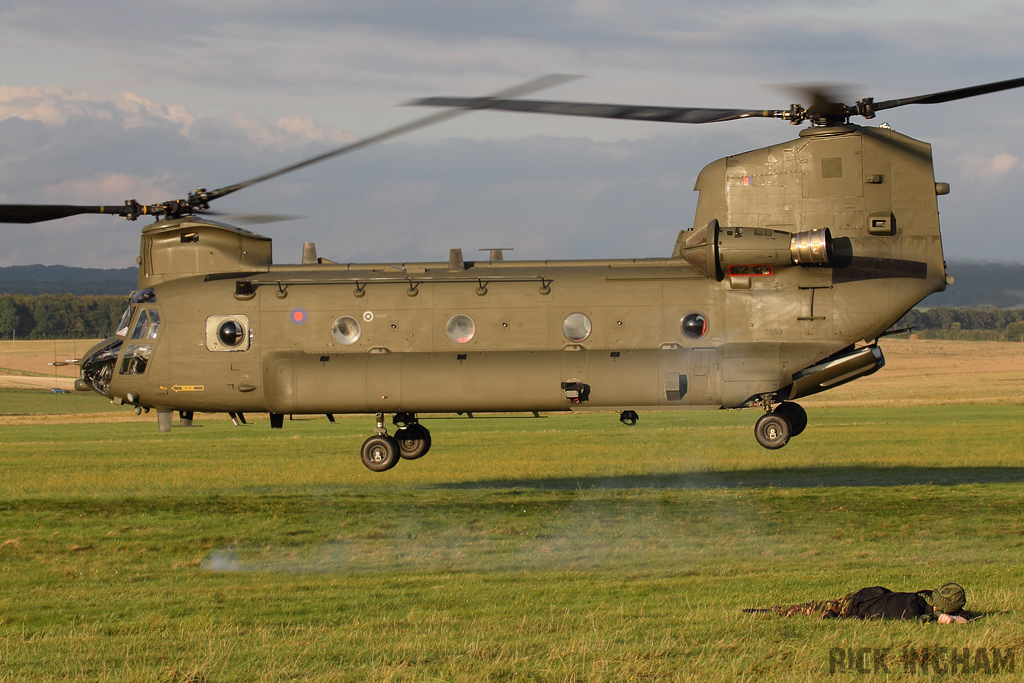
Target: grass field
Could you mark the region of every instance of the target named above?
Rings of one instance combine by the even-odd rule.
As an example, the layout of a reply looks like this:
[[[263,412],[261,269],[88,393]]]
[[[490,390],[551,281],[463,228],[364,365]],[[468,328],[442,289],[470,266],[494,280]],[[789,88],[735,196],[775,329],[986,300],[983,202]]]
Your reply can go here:
[[[0,433],[0,681],[337,681],[1018,680],[1024,668],[1024,485],[1024,409],[1014,398],[1015,358],[976,344],[951,357],[956,368],[989,357],[988,394],[968,372],[957,395],[952,373],[907,371],[898,361],[864,382],[864,393],[845,393],[858,382],[806,403],[811,421],[806,433],[778,452],[763,451],[753,440],[754,411],[644,414],[636,428],[623,427],[613,414],[426,419],[435,443],[430,454],[381,475],[367,471],[357,459],[370,419],[295,419],[273,433],[263,415],[247,428],[202,415],[198,427],[157,434],[153,418],[100,413],[100,408],[48,417],[49,392],[0,391],[0,413],[8,414]],[[954,580],[966,585],[969,603],[983,618],[964,626],[774,618],[740,613],[742,608],[835,597],[868,584],[915,590]],[[918,382],[930,386],[942,399],[904,401]]]

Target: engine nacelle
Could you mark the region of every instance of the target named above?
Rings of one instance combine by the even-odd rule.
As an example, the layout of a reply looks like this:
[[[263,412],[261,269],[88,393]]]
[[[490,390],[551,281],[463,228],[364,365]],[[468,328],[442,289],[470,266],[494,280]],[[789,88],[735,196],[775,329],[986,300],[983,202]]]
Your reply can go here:
[[[832,237],[829,228],[822,228],[796,233],[764,228],[736,227],[722,228],[715,219],[704,226],[693,231],[681,246],[681,257],[710,277],[720,281],[726,276],[769,275],[774,268],[796,266],[827,266],[832,264]]]

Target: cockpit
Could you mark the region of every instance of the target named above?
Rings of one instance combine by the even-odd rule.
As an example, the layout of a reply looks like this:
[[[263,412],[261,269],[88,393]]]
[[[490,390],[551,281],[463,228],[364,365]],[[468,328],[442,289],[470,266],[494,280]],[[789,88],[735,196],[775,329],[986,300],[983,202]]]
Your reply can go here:
[[[157,337],[160,325],[160,317],[157,308],[143,308],[138,315],[127,347],[123,355],[119,370],[120,374],[128,374],[139,375],[144,374],[153,350],[153,342]]]
[[[133,294],[112,338],[108,338],[90,349],[81,363],[83,382],[94,391],[109,397],[110,382],[113,378],[118,356],[121,355],[121,362],[117,370],[119,375],[142,375],[146,372],[160,328],[161,320],[155,292],[151,289],[144,289]]]

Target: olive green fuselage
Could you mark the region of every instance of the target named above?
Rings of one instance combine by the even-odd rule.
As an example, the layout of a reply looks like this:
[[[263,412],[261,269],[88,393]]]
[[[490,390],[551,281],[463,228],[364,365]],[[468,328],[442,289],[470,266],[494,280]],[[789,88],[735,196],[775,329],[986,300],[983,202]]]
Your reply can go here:
[[[152,293],[137,299],[106,389],[113,399],[155,410],[298,413],[383,413],[728,408],[789,399],[835,386],[881,367],[881,355],[852,357],[860,346],[870,345],[919,300],[946,287],[930,146],[884,129],[846,126],[805,131],[797,140],[714,161],[698,177],[699,202],[693,229],[681,232],[669,258],[592,261],[464,261],[456,249],[447,263],[343,264],[311,259],[299,265],[273,265],[269,239],[197,218],[161,221],[144,229],[138,290]]]

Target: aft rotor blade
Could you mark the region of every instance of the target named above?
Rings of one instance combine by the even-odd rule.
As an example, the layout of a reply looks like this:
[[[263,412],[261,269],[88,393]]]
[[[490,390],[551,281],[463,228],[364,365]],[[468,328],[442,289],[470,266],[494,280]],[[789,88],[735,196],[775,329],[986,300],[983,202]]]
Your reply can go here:
[[[1024,78],[1017,78],[1008,80],[973,86],[909,98],[896,99],[873,103],[873,109],[877,111],[893,108],[910,104],[934,104],[948,102],[1016,88],[1024,87]]]
[[[52,220],[83,214],[100,214],[125,215],[131,212],[132,208],[124,205],[116,206],[48,205],[20,204],[0,204],[0,222],[27,224]]]
[[[305,216],[286,214],[247,214],[231,212],[207,211],[198,212],[203,216],[213,216],[226,218],[236,224],[262,224],[291,221],[306,218]]]
[[[699,124],[734,120],[746,118],[782,118],[785,112],[773,110],[756,110],[647,106],[536,100],[490,99],[483,102],[479,99],[450,97],[430,97],[411,101],[406,104],[418,106],[456,107],[466,109],[494,109],[508,111],[619,119]]]
[[[219,198],[256,184],[325,160],[372,145],[403,134],[459,116],[474,108],[487,108],[487,104],[497,98],[517,97],[557,85],[580,77],[571,75],[551,74],[503,90],[485,97],[468,100],[477,104],[457,108],[431,115],[396,127],[333,150],[234,185],[207,192],[205,196],[208,201]]]

